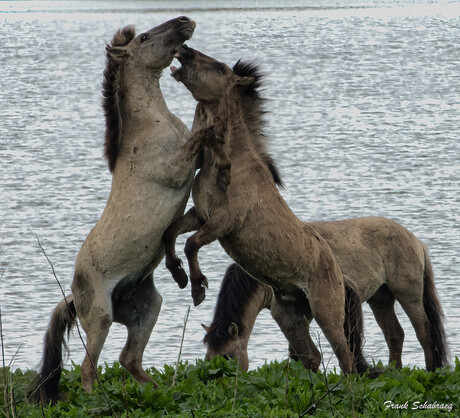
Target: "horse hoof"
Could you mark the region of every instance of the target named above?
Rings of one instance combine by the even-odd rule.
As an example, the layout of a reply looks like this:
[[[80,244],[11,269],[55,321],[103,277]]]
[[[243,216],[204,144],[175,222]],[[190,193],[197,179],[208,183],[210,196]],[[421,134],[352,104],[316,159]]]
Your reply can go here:
[[[366,373],[365,374],[367,373],[367,377],[370,379],[375,379],[379,377],[380,375],[384,373],[384,370],[373,367],[369,367]]]
[[[188,277],[184,270],[182,269],[178,269],[173,275],[174,280],[175,280],[178,285],[180,289],[182,289],[186,287],[188,283]]]
[[[201,304],[205,298],[205,292],[203,291],[200,295],[193,297],[194,306],[197,306]]]

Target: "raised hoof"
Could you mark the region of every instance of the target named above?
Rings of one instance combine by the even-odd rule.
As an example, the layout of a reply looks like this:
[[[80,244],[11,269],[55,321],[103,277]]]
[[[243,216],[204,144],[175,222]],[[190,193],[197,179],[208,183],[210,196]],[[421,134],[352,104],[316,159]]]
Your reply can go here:
[[[174,271],[173,276],[174,279],[178,285],[180,289],[182,289],[186,287],[188,283],[188,277],[184,270],[182,268],[178,268],[178,269]]]
[[[201,304],[205,298],[205,291],[203,288],[202,291],[197,295],[193,296],[194,307],[195,306],[197,306]]]

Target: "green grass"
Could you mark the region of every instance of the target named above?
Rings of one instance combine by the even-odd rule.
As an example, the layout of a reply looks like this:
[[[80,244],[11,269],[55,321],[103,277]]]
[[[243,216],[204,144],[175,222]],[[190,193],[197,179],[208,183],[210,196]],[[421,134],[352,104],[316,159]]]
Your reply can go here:
[[[110,406],[101,390],[96,384],[92,394],[87,394],[82,390],[80,382],[80,367],[76,365],[63,372],[59,390],[67,394],[67,400],[52,406],[32,406],[26,398],[29,387],[35,376],[35,372],[4,369],[0,371],[0,414],[9,417],[66,417],[112,416],[113,412],[120,417],[161,417],[167,415],[177,417],[294,417],[313,415],[320,417],[359,417],[430,416],[460,416],[460,361],[456,358],[454,367],[430,372],[415,368],[405,368],[398,370],[390,367],[376,379],[372,380],[365,376],[345,376],[335,372],[314,374],[303,368],[300,363],[284,361],[271,363],[246,373],[237,369],[236,362],[217,357],[211,362],[197,359],[195,365],[185,362],[180,364],[174,386],[172,386],[175,368],[165,364],[164,370],[149,369],[148,371],[161,387],[155,390],[151,384],[138,385],[118,363],[99,369],[100,380],[110,401]],[[452,410],[433,409],[411,410],[417,405],[451,405]],[[407,405],[407,409],[385,409],[387,400],[402,406]]]

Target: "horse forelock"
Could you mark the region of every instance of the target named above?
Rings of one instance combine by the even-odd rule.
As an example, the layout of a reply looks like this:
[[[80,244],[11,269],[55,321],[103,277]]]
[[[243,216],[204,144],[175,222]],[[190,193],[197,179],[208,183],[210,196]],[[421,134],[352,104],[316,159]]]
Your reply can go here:
[[[261,284],[256,280],[251,277],[241,268],[236,264],[230,265],[225,274],[222,282],[212,322],[204,338],[204,343],[216,350],[229,340],[230,336],[228,330],[229,326],[234,322],[238,327],[240,334],[247,331],[244,322],[244,318],[245,310],[254,294]]]
[[[113,172],[120,148],[121,121],[121,117],[119,113],[118,96],[118,72],[120,65],[107,51],[106,58],[106,67],[103,74],[102,93],[103,98],[102,102],[106,122],[104,151],[104,155],[107,160],[110,172]],[[135,36],[135,31],[134,26],[130,25],[120,29],[116,32],[108,46],[111,47],[127,45]]]

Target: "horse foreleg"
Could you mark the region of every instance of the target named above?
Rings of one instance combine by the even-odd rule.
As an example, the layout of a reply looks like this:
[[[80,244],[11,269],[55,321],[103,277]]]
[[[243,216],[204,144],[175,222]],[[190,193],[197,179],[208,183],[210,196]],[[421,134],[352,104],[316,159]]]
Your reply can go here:
[[[178,284],[181,289],[187,286],[188,279],[187,275],[182,266],[182,261],[177,256],[175,250],[175,243],[178,235],[196,230],[200,228],[202,224],[197,215],[194,207],[192,207],[186,214],[179,218],[167,228],[163,236],[163,240],[165,248],[165,263],[167,268],[171,273],[174,279]]]
[[[207,221],[197,232],[187,239],[184,251],[187,257],[190,271],[191,291],[193,300],[195,306],[199,305],[205,298],[205,288],[208,287],[208,281],[201,271],[198,260],[198,252],[201,247],[210,243],[228,234],[228,233],[232,226],[229,222],[230,218],[226,212],[219,214],[222,216],[215,216]]]

